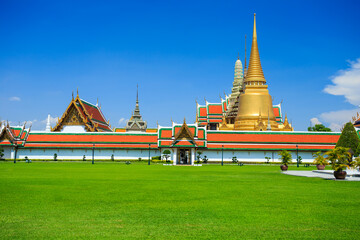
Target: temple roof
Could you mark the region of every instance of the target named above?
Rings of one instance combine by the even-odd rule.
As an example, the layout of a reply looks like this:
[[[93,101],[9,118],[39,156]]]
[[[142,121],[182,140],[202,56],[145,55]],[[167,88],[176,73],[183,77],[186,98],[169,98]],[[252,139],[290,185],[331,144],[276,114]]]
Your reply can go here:
[[[56,125],[51,131],[61,131],[67,125],[80,125],[84,126],[86,131],[91,132],[111,132],[112,130],[108,122],[105,118],[102,112],[100,106],[92,104],[82,99],[80,99],[78,93],[76,98],[72,100],[66,110],[62,116],[58,121]]]
[[[141,115],[140,113],[138,97],[138,86],[137,88],[136,103],[134,112],[129,120],[126,124],[126,128],[125,126],[126,131],[138,131],[145,132],[147,128],[147,122],[143,120]]]

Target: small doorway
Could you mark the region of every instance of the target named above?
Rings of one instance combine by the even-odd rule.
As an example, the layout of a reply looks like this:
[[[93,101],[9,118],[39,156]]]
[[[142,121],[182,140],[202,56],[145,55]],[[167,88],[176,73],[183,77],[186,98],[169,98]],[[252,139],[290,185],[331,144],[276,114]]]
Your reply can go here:
[[[190,165],[191,163],[191,156],[190,152],[191,153],[190,149],[179,149],[178,159],[177,164],[182,165],[180,164],[186,165]]]

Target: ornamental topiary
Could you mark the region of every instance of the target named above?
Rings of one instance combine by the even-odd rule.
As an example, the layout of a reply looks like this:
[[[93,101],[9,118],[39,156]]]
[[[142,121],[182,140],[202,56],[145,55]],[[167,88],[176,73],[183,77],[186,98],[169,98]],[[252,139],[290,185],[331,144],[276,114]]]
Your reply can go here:
[[[357,150],[360,143],[360,140],[358,135],[352,123],[350,122],[348,122],[344,127],[341,134],[339,139],[336,145],[336,147],[342,147],[351,149],[354,154],[355,152],[355,155],[358,155]]]
[[[171,151],[167,149],[163,151],[163,158],[165,158],[166,162],[166,163],[170,162],[169,158],[170,158]]]

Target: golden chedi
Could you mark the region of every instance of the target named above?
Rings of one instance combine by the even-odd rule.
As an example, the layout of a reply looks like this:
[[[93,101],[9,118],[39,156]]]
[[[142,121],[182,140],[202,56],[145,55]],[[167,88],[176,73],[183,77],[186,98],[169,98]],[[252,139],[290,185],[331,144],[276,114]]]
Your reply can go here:
[[[244,81],[245,87],[244,93],[239,96],[238,114],[235,120],[234,129],[237,130],[257,130],[264,131],[269,130],[276,131],[280,130],[273,111],[272,99],[268,91],[268,87],[266,83],[261,65],[257,41],[256,24],[256,16],[254,13],[254,24],[252,44],[248,70]]]

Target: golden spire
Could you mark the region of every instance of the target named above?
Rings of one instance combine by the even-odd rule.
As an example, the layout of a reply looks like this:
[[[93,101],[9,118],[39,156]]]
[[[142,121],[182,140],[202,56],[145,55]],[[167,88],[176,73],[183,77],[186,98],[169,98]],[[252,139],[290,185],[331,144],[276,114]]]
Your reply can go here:
[[[246,70],[247,72],[247,63],[246,59],[247,61],[246,47],[246,33],[245,36],[245,54],[244,69],[244,74]]]
[[[251,51],[249,65],[247,73],[246,80],[247,85],[262,85],[266,83],[261,65],[260,58],[257,41],[256,24],[256,15],[254,12],[254,22],[253,35]],[[249,84],[249,82],[254,82],[256,83]]]

